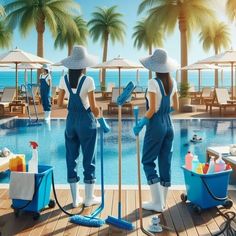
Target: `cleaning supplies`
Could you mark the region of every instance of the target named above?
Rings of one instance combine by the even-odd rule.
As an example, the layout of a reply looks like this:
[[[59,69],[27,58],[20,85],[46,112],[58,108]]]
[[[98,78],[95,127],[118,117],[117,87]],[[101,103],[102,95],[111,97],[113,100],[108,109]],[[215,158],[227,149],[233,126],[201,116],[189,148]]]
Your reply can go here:
[[[196,169],[196,173],[201,174],[203,174],[203,168],[202,163],[199,163]]]
[[[192,171],[195,172],[196,172],[196,170],[199,164],[198,156],[196,155],[194,155],[192,161]]]
[[[209,163],[209,167],[207,173],[208,174],[214,173],[215,169],[215,163],[214,158],[212,155]]]
[[[222,158],[222,156],[223,155],[219,154],[219,158],[216,160],[215,165],[215,172],[220,172],[225,170],[226,166],[225,162]]]
[[[37,173],[38,173],[38,153],[37,149],[38,145],[36,142],[32,141],[30,141],[30,145],[32,148],[32,157],[28,164],[28,172]]]
[[[23,154],[17,154],[17,155],[9,160],[9,169],[12,171],[22,172],[26,172],[26,170],[25,155]]]
[[[185,165],[186,169],[191,170],[192,170],[192,167],[193,155],[189,150],[185,157]]]

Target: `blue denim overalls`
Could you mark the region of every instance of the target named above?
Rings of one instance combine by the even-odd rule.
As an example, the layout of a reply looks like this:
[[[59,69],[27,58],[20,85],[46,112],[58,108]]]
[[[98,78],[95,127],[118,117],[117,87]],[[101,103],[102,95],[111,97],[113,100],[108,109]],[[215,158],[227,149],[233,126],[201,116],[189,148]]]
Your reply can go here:
[[[41,99],[44,112],[45,111],[51,111],[51,106],[50,91],[50,87],[46,81],[46,80],[48,76],[48,74],[44,79],[41,74],[40,79],[40,89]]]
[[[149,185],[159,182],[162,185],[168,187],[171,183],[171,175],[170,171],[172,154],[172,145],[174,137],[174,132],[171,119],[169,114],[171,106],[170,103],[170,95],[165,95],[164,88],[162,83],[160,79],[155,78],[160,88],[161,93],[162,97],[159,110],[152,116],[149,123],[146,127],[146,131],[144,139],[143,151],[142,162],[146,177]],[[156,166],[155,162],[158,157],[159,177],[156,170]],[[147,110],[148,108],[148,101],[146,98],[147,104]]]
[[[66,151],[67,173],[67,179],[68,183],[74,183],[79,181],[80,179],[77,173],[77,163],[76,161],[79,155],[81,145],[83,155],[84,183],[91,184],[95,182],[95,154],[97,131],[97,125],[96,120],[89,107],[86,111],[83,105],[82,101],[79,95],[83,84],[87,76],[83,76],[79,82],[79,85],[75,94],[73,93],[66,74],[65,76],[65,82],[67,87],[70,94],[68,108],[68,113],[66,122],[65,139]]]

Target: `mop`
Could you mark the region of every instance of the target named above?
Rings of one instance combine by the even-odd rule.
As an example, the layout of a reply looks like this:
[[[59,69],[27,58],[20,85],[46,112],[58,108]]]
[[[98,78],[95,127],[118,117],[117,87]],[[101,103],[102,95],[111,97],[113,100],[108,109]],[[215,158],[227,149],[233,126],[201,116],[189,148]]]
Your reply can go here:
[[[106,133],[110,131],[110,128],[106,123],[104,119],[102,119],[102,121],[99,121],[100,125],[100,143],[101,163],[101,195],[102,201],[100,205],[94,212],[87,216],[77,215],[70,217],[70,222],[80,225],[92,227],[101,227],[105,222],[105,221],[99,218],[96,218],[97,215],[101,213],[101,212],[104,208],[104,179],[103,160],[103,141],[104,143],[103,133]]]
[[[140,225],[141,231],[145,234],[149,236],[153,236],[155,235],[151,233],[146,230],[143,225],[142,210],[142,203],[141,186],[141,182],[140,165],[140,148],[139,135],[136,136],[137,155],[137,163],[138,181],[138,186],[139,204],[139,215]],[[138,118],[139,109],[136,105],[134,108],[135,122],[137,126]]]
[[[119,161],[119,170],[118,168],[119,176],[119,185],[118,192],[119,190],[118,209],[118,218],[116,218],[112,216],[108,216],[107,220],[106,218],[106,223],[125,230],[133,230],[134,228],[133,224],[129,222],[122,219],[121,218],[121,171],[122,173],[121,166],[121,159],[122,161],[121,152],[121,108],[122,106],[131,95],[135,87],[133,83],[131,82],[129,82],[127,86],[124,89],[122,94],[120,94],[117,100],[118,108],[118,141]]]

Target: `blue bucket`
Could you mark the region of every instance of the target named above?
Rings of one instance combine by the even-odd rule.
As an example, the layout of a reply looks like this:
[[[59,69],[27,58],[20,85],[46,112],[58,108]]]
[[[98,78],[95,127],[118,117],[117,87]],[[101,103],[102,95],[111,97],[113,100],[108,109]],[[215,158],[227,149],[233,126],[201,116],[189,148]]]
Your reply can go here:
[[[13,208],[18,209],[25,207],[21,210],[25,211],[34,212],[38,213],[39,212],[49,204],[50,200],[52,175],[53,167],[50,166],[40,165],[38,167],[38,172],[35,176],[35,192],[32,201],[16,199],[12,199]]]
[[[227,198],[228,192],[228,187],[230,175],[232,171],[233,170],[227,170],[222,172],[218,172],[210,174],[199,174],[191,171],[187,169],[183,166],[185,183],[186,187],[187,195],[187,199],[193,203],[194,204],[201,207],[203,209],[214,207],[219,205],[223,205],[225,202],[225,200],[217,200],[212,197],[212,195],[218,198]],[[213,195],[210,194],[205,185],[206,184],[212,194]]]

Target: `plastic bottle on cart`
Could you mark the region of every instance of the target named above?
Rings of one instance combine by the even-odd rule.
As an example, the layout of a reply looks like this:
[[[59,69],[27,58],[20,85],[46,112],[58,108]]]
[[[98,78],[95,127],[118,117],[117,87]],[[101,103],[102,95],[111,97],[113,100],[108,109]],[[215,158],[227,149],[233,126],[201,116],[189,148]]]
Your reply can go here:
[[[189,150],[185,157],[185,165],[186,169],[191,170],[192,170],[192,165],[193,155]]]
[[[28,172],[34,173],[38,173],[38,149],[37,151],[38,144],[36,142],[32,141],[30,141],[30,145],[33,149],[32,150],[32,157],[29,162],[28,165]]]
[[[226,166],[225,162],[222,158],[222,155],[220,154],[218,159],[216,160],[215,165],[215,172],[220,172],[225,170]]]
[[[196,170],[198,166],[200,163],[197,155],[194,155],[192,161],[192,171],[195,172],[196,172]]]
[[[209,163],[209,167],[207,173],[208,174],[214,173],[215,169],[215,161],[213,156],[212,155]]]
[[[199,163],[196,169],[196,173],[201,174],[203,174],[203,167],[202,163]]]

